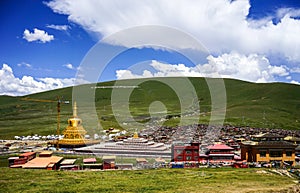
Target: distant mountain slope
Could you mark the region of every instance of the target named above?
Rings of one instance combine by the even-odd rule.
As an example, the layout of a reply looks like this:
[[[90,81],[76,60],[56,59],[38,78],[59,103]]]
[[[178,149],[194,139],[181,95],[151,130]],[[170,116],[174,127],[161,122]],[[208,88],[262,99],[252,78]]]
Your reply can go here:
[[[281,83],[256,84],[237,80],[228,79],[224,79],[226,89],[227,101],[226,118],[224,124],[229,124],[239,126],[262,127],[292,129],[300,129],[300,86],[296,85]],[[15,135],[46,134],[55,134],[56,126],[56,103],[29,101],[20,100],[25,97],[0,96],[0,138],[10,138]],[[176,78],[163,78],[143,79],[139,85],[130,95],[130,103],[129,107],[131,114],[135,120],[141,123],[145,123],[150,119],[149,110],[149,105],[155,101],[160,101],[167,107],[168,120],[163,124],[168,125],[176,125],[180,120],[175,118],[181,116],[180,101],[176,93],[167,85],[160,82],[162,80],[174,81],[179,87],[183,78],[178,77]],[[124,125],[120,125],[115,121],[114,114],[122,114],[122,112],[112,112],[111,105],[111,99],[112,87],[115,82],[110,82],[98,83],[99,88],[95,89],[95,100],[97,108],[98,117],[104,130],[110,127],[122,128]],[[67,120],[72,114],[72,87],[71,87],[24,96],[29,98],[38,99],[56,100],[56,96],[63,96],[65,100],[69,100],[71,104],[61,104],[61,130],[65,129]],[[197,93],[201,113],[200,118],[200,123],[208,123],[210,117],[211,105],[211,97],[208,87],[204,78],[189,78]],[[123,80],[118,82],[119,85],[135,85],[139,80]],[[126,104],[126,98],[122,98],[122,93],[117,102],[121,106]],[[89,125],[88,120],[83,120],[86,128],[93,127]],[[85,85],[90,88],[92,85]],[[129,91],[124,89],[124,93]],[[127,117],[124,117],[125,122]]]

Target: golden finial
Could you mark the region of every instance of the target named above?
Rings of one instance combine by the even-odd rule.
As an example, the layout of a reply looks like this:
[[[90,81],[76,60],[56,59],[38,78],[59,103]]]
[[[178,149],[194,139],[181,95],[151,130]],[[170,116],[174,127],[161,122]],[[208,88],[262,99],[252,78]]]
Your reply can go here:
[[[77,117],[77,104],[75,100],[73,107],[73,117]]]
[[[133,138],[137,139],[138,137],[139,139],[138,133],[136,132],[134,132]]]

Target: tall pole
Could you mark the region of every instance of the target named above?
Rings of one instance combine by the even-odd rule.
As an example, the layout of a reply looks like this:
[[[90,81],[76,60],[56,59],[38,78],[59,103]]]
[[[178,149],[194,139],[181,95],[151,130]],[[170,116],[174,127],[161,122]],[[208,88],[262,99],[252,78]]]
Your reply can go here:
[[[60,135],[60,103],[58,100],[57,107],[57,135]]]
[[[60,128],[60,106],[61,100],[60,102],[60,97],[57,97],[57,133],[58,137],[57,142],[57,149],[59,149],[59,142]]]

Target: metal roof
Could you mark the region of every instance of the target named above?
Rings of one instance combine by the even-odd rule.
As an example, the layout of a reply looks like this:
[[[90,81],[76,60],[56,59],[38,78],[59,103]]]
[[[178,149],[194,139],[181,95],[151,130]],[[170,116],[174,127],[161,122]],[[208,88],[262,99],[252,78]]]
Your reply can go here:
[[[274,133],[263,133],[261,134],[255,135],[252,137],[261,138],[283,138],[284,136]]]
[[[73,165],[76,161],[76,159],[65,159],[59,164],[64,165]]]
[[[43,152],[39,153],[39,156],[43,155],[42,156],[44,155],[45,157],[45,155],[50,156],[54,153],[51,151],[41,151]]]
[[[9,157],[8,160],[12,160],[19,159],[19,157]]]
[[[116,156],[104,156],[103,155],[102,160],[115,160],[116,158]]]
[[[283,139],[289,141],[299,142],[300,140],[300,138],[291,136],[288,136]]]
[[[59,169],[71,168],[76,167],[80,167],[77,165],[64,165],[59,167],[61,168]]]
[[[149,162],[144,158],[136,158],[136,161],[139,162]]]
[[[96,158],[87,158],[82,160],[84,161],[82,162],[87,163],[96,162]]]
[[[28,162],[21,167],[26,168],[45,168],[50,164],[54,164],[59,162],[64,158],[62,157],[56,156],[53,156],[49,157],[37,157]]]

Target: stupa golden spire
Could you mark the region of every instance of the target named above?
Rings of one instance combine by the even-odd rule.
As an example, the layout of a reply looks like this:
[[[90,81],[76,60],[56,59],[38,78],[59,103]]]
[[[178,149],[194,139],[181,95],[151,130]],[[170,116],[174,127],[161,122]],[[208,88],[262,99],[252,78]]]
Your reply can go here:
[[[72,117],[68,119],[68,125],[64,131],[63,130],[63,135],[64,135],[63,139],[59,140],[59,146],[71,147],[80,146],[85,146],[85,145],[90,143],[91,142],[87,139],[85,139],[86,131],[83,127],[82,124],[82,120],[78,117],[77,112],[77,104],[75,100],[73,107],[73,115]]]
[[[77,104],[75,100],[73,107],[73,117],[77,117]]]
[[[136,132],[134,132],[133,138],[135,139],[139,138],[137,130]]]

